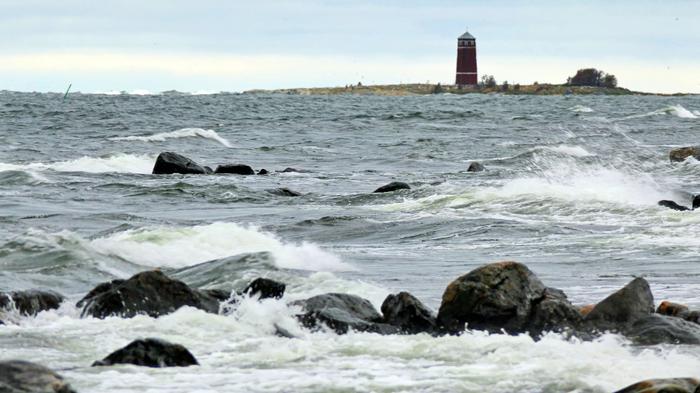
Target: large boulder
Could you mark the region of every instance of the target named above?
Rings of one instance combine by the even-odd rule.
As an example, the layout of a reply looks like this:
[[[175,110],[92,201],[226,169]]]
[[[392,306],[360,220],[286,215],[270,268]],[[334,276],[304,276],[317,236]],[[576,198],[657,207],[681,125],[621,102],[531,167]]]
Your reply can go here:
[[[693,393],[698,391],[700,384],[700,380],[693,378],[670,378],[668,379],[655,379],[647,380],[635,383],[615,392],[616,393]]]
[[[257,278],[249,284],[242,292],[250,296],[259,296],[260,299],[270,298],[274,298],[278,299],[283,297],[286,288],[286,284],[265,278]]]
[[[471,162],[467,170],[467,172],[480,172],[485,170],[485,169],[484,165],[478,162],[474,161],[475,162]]]
[[[684,147],[672,149],[669,154],[669,158],[671,162],[679,162],[683,161],[689,157],[693,157],[698,160],[700,160],[700,147],[692,146],[690,147]]]
[[[157,158],[152,173],[156,174],[206,174],[207,170],[189,158],[173,152],[161,152]]]
[[[637,344],[644,345],[655,345],[664,343],[669,344],[690,344],[695,345],[700,344],[700,325],[680,318],[667,316],[656,314],[650,314],[634,321],[631,325],[624,327],[623,334]]]
[[[5,393],[75,393],[68,383],[58,374],[46,367],[34,363],[17,360],[12,360],[8,361],[0,361],[0,392]]]
[[[392,182],[378,188],[373,192],[376,193],[383,193],[396,191],[401,190],[410,190],[411,188],[407,183],[401,182]]]
[[[102,360],[94,362],[92,366],[110,366],[116,364],[131,364],[140,366],[155,367],[185,367],[198,364],[197,360],[183,345],[175,344],[156,338],[148,338],[133,341],[125,347],[118,350],[112,353]]]
[[[311,298],[292,303],[302,307],[304,314],[297,316],[303,325],[309,328],[316,329],[324,325],[334,330],[339,334],[345,334],[350,330],[390,334],[399,333],[399,328],[383,323],[383,319],[369,301],[358,296],[338,293],[330,293],[315,296]]]
[[[623,288],[612,294],[596,305],[585,317],[585,321],[592,329],[600,331],[607,331],[624,332],[626,328],[636,321],[640,319],[648,316],[654,312],[654,305],[653,296],[648,284],[644,278],[635,278]]]
[[[527,331],[530,315],[533,310],[533,304],[544,297],[545,287],[542,283],[525,265],[515,262],[499,262],[480,267],[458,278],[448,285],[443,295],[438,315],[438,323],[449,333],[460,333],[467,323],[469,329],[484,330],[497,333],[503,330],[514,335]]]
[[[255,171],[249,166],[244,164],[228,164],[224,165],[219,165],[213,173],[220,174],[226,174],[247,175],[254,175]]]
[[[391,325],[398,327],[402,332],[412,334],[427,332],[432,333],[436,331],[436,319],[435,314],[418,299],[406,291],[401,293],[388,295],[381,307],[385,322]]]
[[[64,296],[52,291],[29,290],[27,291],[0,292],[0,309],[11,309],[13,308],[23,315],[35,315],[42,311],[57,309],[64,300]]]
[[[77,303],[78,307],[83,307],[82,316],[90,316],[98,318],[104,318],[108,316],[119,316],[129,318],[140,314],[144,314],[155,317],[171,313],[183,306],[189,306],[213,313],[218,313],[219,307],[219,301],[209,293],[193,289],[180,281],[169,278],[159,270],[140,272],[127,280],[117,280],[99,285]]]
[[[532,310],[526,327],[529,334],[536,338],[546,332],[565,332],[579,335],[585,337],[583,333],[579,331],[582,324],[583,318],[579,309],[572,305],[567,298],[564,292],[558,289],[547,287],[545,290],[542,298],[535,301],[532,306]]]

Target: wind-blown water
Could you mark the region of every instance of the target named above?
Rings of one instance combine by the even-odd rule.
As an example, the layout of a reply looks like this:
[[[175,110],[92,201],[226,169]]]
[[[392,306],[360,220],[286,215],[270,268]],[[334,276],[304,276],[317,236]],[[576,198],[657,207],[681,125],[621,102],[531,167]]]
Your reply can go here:
[[[650,282],[657,301],[670,298],[700,308],[699,213],[671,211],[655,204],[662,198],[689,205],[692,193],[700,193],[700,165],[693,159],[672,166],[667,153],[673,147],[697,144],[700,133],[700,100],[696,97],[550,97],[490,95],[398,97],[247,95],[225,94],[201,95],[68,95],[1,92],[0,107],[0,290],[55,289],[70,298],[61,309],[32,317],[8,316],[9,325],[0,327],[0,358],[33,360],[61,371],[80,392],[346,392],[608,392],[644,378],[698,376],[700,357],[696,348],[679,346],[636,347],[614,334],[586,343],[551,335],[537,342],[528,337],[469,332],[459,337],[383,336],[366,333],[310,333],[297,324],[289,301],[325,292],[353,293],[369,299],[378,307],[388,293],[406,289],[437,310],[444,287],[456,277],[484,263],[507,259],[524,262],[548,284],[563,289],[576,305],[596,302],[640,274]],[[263,276],[285,281],[289,287],[283,300],[243,300],[239,308],[221,316],[186,308],[164,317],[81,319],[73,303],[98,283],[158,267],[196,287],[243,288],[251,279]],[[192,350],[202,366],[179,369],[148,369],[129,366],[94,369],[88,365],[136,338],[153,336],[180,343]],[[267,176],[150,176],[157,153],[174,150],[210,167],[226,163],[244,163],[273,172]],[[413,190],[386,194],[370,194],[374,189],[393,180],[409,182]],[[282,186],[303,193],[299,198],[270,192]],[[466,172],[473,159],[485,164],[485,172]],[[275,336],[276,325],[294,334],[294,340]],[[280,173],[289,166],[301,172]]]

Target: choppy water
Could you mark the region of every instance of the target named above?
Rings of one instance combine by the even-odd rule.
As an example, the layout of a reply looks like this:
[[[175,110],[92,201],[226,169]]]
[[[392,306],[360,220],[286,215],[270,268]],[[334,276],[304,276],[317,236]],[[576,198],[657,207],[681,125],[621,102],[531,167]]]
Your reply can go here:
[[[0,92],[0,290],[55,289],[75,301],[99,282],[156,267],[170,268],[177,277],[197,286],[239,288],[261,274],[288,282],[288,293],[282,301],[246,302],[232,314],[216,316],[188,308],[158,319],[81,319],[72,304],[0,328],[0,358],[22,358],[57,368],[82,392],[423,392],[606,392],[649,377],[698,376],[700,357],[695,347],[634,347],[616,335],[583,344],[552,335],[536,343],[529,338],[469,333],[459,337],[345,335],[305,332],[296,323],[286,301],[330,291],[356,293],[378,306],[389,292],[407,289],[436,309],[447,282],[481,264],[510,258],[527,264],[549,285],[563,289],[575,304],[594,303],[639,274],[648,278],[657,300],[672,299],[700,307],[700,215],[657,207],[660,198],[690,204],[690,193],[700,193],[700,164],[693,160],[671,166],[666,155],[671,147],[696,144],[700,130],[700,97],[548,97],[484,95],[404,97],[195,95],[68,95]],[[185,369],[89,368],[90,363],[135,339],[152,335],[186,345],[202,365]],[[294,166],[302,173],[274,173],[269,176],[150,176],[158,152],[177,151],[205,165],[245,163],[272,171]],[[410,182],[411,191],[377,195],[370,191],[393,180]],[[283,186],[305,194],[295,199],[268,192]],[[299,335],[298,339],[275,337],[275,323]],[[485,163],[485,173],[465,172],[472,159]],[[208,270],[182,268],[228,257]],[[269,252],[245,258],[236,255],[260,251]]]

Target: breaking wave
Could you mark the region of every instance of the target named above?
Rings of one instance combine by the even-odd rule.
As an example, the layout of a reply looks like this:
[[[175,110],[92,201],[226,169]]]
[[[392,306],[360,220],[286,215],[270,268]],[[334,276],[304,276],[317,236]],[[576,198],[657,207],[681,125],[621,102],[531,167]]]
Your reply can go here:
[[[7,171],[31,171],[52,170],[62,172],[110,173],[108,172],[124,173],[151,174],[156,157],[145,155],[137,155],[120,153],[103,157],[93,157],[85,156],[74,160],[62,161],[51,163],[34,163],[22,164],[0,163],[0,172]]]
[[[584,113],[590,113],[595,111],[592,108],[581,105],[576,105],[568,109],[573,112]]]
[[[168,139],[177,139],[182,138],[197,137],[215,141],[226,147],[232,147],[229,141],[222,137],[216,132],[213,130],[207,130],[199,128],[184,128],[170,132],[166,132],[143,136],[131,136],[110,138],[110,140],[117,141],[133,141],[156,142],[162,142]]]
[[[674,115],[680,118],[692,119],[696,119],[700,117],[697,111],[692,112],[680,105],[674,105],[654,111],[639,115],[634,115],[625,117],[624,119],[628,119],[644,117],[652,116],[665,115]]]

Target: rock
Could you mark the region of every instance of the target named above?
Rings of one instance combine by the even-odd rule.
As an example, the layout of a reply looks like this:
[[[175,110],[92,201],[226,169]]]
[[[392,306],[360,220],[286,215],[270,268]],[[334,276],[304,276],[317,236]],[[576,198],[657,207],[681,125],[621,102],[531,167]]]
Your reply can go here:
[[[158,368],[163,367],[185,367],[199,364],[194,356],[182,345],[170,343],[161,339],[153,338],[146,338],[133,341],[125,347],[118,350],[112,353],[102,360],[94,362],[92,366],[110,366],[116,364],[131,364],[139,366],[154,367]]]
[[[212,313],[218,313],[219,303],[216,298],[205,292],[192,289],[184,283],[170,278],[158,270],[138,273],[127,280],[117,280],[99,285],[77,303],[83,307],[82,316],[90,316],[98,318],[104,318],[108,316],[118,316],[129,318],[139,314],[144,314],[155,317],[171,313],[183,306],[191,306]]]
[[[579,313],[584,317],[595,307],[595,304],[589,304],[587,305],[579,306],[578,309]]]
[[[673,378],[671,379],[654,379],[638,382],[615,392],[616,393],[694,393],[700,384],[700,380],[693,378]]]
[[[669,344],[690,344],[695,345],[700,344],[700,325],[679,318],[655,314],[651,314],[638,319],[630,325],[624,328],[623,334],[637,344],[644,345],[655,345],[664,343]]]
[[[27,290],[29,291],[17,291],[4,293],[0,291],[0,309],[6,309],[15,308],[20,314],[29,316],[38,314],[39,312],[59,308],[64,299],[62,295],[52,291]]]
[[[485,170],[485,168],[482,163],[476,162],[471,162],[467,170],[469,172],[480,172]]]
[[[399,292],[401,293],[388,295],[381,307],[384,318],[384,322],[397,327],[403,332],[411,334],[422,333],[426,332],[431,333],[436,330],[436,318],[432,310],[428,309],[423,303],[408,292]]]
[[[378,193],[393,192],[394,191],[406,189],[407,190],[411,189],[411,188],[407,183],[401,182],[392,182],[390,183],[385,185],[378,188],[374,191],[374,193]]]
[[[46,367],[33,363],[17,360],[11,360],[7,361],[0,361],[0,392],[5,393],[75,393],[68,383],[58,374]]]
[[[389,334],[399,333],[399,329],[393,326],[382,323],[383,317],[377,312],[369,301],[354,295],[335,293],[328,293],[292,303],[294,305],[301,306],[305,313],[298,316],[302,324],[309,328],[318,328],[323,324],[334,330],[339,334],[344,334],[351,330]]]
[[[700,160],[700,147],[683,147],[681,148],[677,148],[670,151],[669,156],[671,162],[681,162],[689,157],[693,157],[696,159]]]
[[[232,291],[228,290],[220,289],[202,289],[197,291],[199,291],[199,292],[209,296],[219,301],[220,302],[228,301],[231,297]]]
[[[208,166],[203,166],[204,169],[206,174],[213,174],[214,172],[212,168]]]
[[[259,296],[260,299],[270,298],[274,298],[278,299],[283,297],[286,288],[285,284],[270,279],[262,278],[258,278],[253,281],[244,289],[243,293],[251,296]]]
[[[276,188],[278,189],[267,190],[269,193],[280,196],[293,197],[297,197],[302,195],[301,193],[291,190],[288,188]]]
[[[577,333],[582,325],[583,318],[581,314],[568,300],[564,292],[558,289],[550,288],[545,288],[543,299],[536,300],[533,304],[531,314],[528,319],[527,328],[529,334],[535,338],[546,332],[564,332]]]
[[[268,175],[269,173],[269,171],[265,169],[260,169],[257,174],[258,175]]]
[[[480,267],[458,278],[448,285],[443,295],[441,304],[438,314],[438,324],[449,333],[458,333],[463,331],[466,323],[470,329],[484,330],[494,333],[505,331],[512,334],[522,333],[527,330],[533,302],[543,298],[545,291],[545,287],[542,283],[526,266],[516,262],[499,262]]]
[[[214,173],[219,174],[226,174],[247,175],[253,175],[256,173],[250,166],[242,164],[227,164],[225,165],[219,165],[216,169]]]
[[[670,316],[675,316],[677,317],[689,314],[689,308],[685,305],[671,302],[667,301],[662,301],[658,307],[655,313]]]
[[[633,323],[637,320],[647,316],[654,312],[654,307],[653,296],[646,280],[642,278],[635,278],[623,288],[612,294],[599,303],[586,315],[585,320],[593,329],[600,331],[624,331],[625,327]]]
[[[662,200],[658,202],[658,205],[661,206],[669,208],[673,210],[680,211],[685,211],[692,210],[687,207],[680,205],[673,201],[669,200]]]
[[[289,167],[288,167],[281,171],[283,173],[299,173],[304,172],[300,170],[295,168]]]
[[[162,152],[157,158],[153,169],[152,174],[206,174],[206,169],[187,157],[181,155],[173,152]]]

